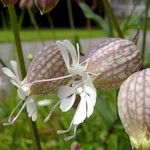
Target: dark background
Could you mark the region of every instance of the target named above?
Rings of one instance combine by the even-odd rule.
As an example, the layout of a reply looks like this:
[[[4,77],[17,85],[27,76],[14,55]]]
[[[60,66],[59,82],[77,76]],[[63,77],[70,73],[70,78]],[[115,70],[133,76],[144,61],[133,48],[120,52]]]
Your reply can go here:
[[[54,26],[56,27],[60,27],[65,28],[70,27],[69,19],[68,14],[67,4],[67,0],[60,0],[56,7],[49,13],[53,21]],[[75,26],[75,27],[79,28],[78,27],[82,28],[86,26],[86,19],[83,14],[82,11],[75,0],[72,0],[72,5],[73,15]],[[49,27],[50,25],[49,21],[48,20],[48,14],[42,15],[40,15],[40,13],[38,9],[34,6],[32,9],[32,11],[36,20],[38,26],[43,27]],[[0,27],[3,27],[4,25],[9,27],[9,19],[7,10],[7,6],[5,9],[1,3],[0,6],[0,18],[1,16],[0,23]],[[31,22],[30,17],[27,10],[25,8],[24,12],[25,10],[24,18],[21,26],[24,27],[32,27],[32,23]],[[96,13],[102,16],[104,16],[104,11],[102,5],[98,5],[98,6],[95,10]],[[18,16],[18,20],[19,20],[21,13],[21,9],[17,6],[19,5],[18,3],[14,6],[16,7],[16,11]],[[92,0],[87,0],[86,2],[90,7],[92,4]],[[93,22],[91,22],[92,27],[97,25]]]

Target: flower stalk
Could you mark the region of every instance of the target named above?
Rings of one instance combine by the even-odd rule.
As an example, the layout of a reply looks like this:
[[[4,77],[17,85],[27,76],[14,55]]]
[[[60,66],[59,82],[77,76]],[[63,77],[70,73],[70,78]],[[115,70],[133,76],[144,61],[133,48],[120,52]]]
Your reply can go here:
[[[148,21],[148,13],[150,2],[149,0],[147,0],[146,3],[145,15],[144,24],[143,35],[142,48],[142,65],[144,62],[143,63],[144,60],[145,53],[146,51],[146,37],[147,33]]]
[[[72,33],[75,38],[75,28],[73,16],[72,7],[72,1],[71,0],[67,0],[68,12],[70,25],[72,32]]]
[[[116,18],[109,3],[108,0],[103,0],[104,5],[110,18],[111,19],[114,26],[117,32],[119,37],[122,38],[124,38],[123,34],[120,28]]]
[[[26,74],[26,72],[24,60],[22,50],[20,37],[19,32],[17,21],[17,19],[15,9],[13,5],[9,5],[11,6],[8,6],[8,8],[11,24],[14,36],[16,48],[16,52],[18,56],[19,65],[20,65],[21,74],[22,78],[24,78]],[[41,150],[40,142],[38,133],[36,123],[31,121],[28,117],[27,115],[27,117],[30,125],[30,129],[32,133],[32,136],[34,144],[34,148],[37,150]]]

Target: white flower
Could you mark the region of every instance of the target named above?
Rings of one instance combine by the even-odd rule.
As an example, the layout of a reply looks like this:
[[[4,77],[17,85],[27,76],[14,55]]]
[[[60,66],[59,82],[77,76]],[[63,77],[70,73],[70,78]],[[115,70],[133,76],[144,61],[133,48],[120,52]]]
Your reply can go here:
[[[66,40],[62,42],[58,41],[56,42],[61,52],[68,70],[69,74],[73,76],[70,85],[65,85],[58,88],[58,96],[60,100],[54,106],[45,120],[45,122],[49,119],[53,111],[56,107],[56,106],[60,104],[60,109],[64,112],[66,112],[71,109],[71,108],[75,102],[76,96],[77,95],[79,95],[81,99],[75,113],[70,125],[68,129],[66,130],[58,130],[57,133],[61,134],[70,131],[73,127],[74,125],[74,133],[73,135],[66,138],[65,139],[65,140],[69,140],[75,136],[76,134],[77,125],[81,123],[87,118],[88,118],[92,115],[96,101],[96,90],[92,82],[93,78],[93,74],[91,73],[86,73],[85,70],[87,66],[88,60],[82,63],[80,63],[79,45],[77,43],[77,52],[74,46],[68,41]]]
[[[29,96],[30,90],[30,86],[26,84],[22,83],[24,82],[20,80],[19,77],[17,66],[17,63],[14,61],[10,61],[12,67],[14,72],[13,72],[9,69],[5,67],[4,66],[3,71],[9,78],[10,76],[10,79],[11,83],[15,85],[18,88],[17,93],[18,91],[18,95],[21,100],[11,113],[8,120],[8,123],[4,123],[3,125],[9,125],[14,124],[14,123],[22,111],[25,107],[27,108],[28,116],[32,118],[32,121],[35,121],[37,117],[37,111],[35,101],[34,103],[35,96]],[[24,101],[25,101],[20,110],[19,111],[16,116],[12,119],[12,116],[16,110],[22,103]],[[28,95],[28,98],[25,100],[25,99]]]
[[[58,133],[61,134],[70,131],[74,126],[74,133],[73,135],[66,138],[64,139],[68,140],[72,138],[76,135],[76,130],[78,125],[83,122],[86,118],[88,118],[92,115],[96,101],[97,93],[96,95],[96,90],[92,82],[97,76],[98,75],[88,72],[85,71],[87,67],[88,63],[88,59],[80,64],[80,59],[79,46],[77,43],[77,51],[74,47],[69,41],[65,40],[62,42],[58,41],[56,42],[57,46],[59,49],[65,62],[66,67],[69,74],[67,75],[55,78],[47,79],[34,80],[30,82],[26,83],[26,77],[22,82],[19,78],[17,67],[17,63],[15,61],[11,61],[11,64],[14,72],[10,71],[7,67],[3,68],[3,72],[8,76],[9,76],[12,83],[13,84],[18,88],[18,93],[19,97],[21,100],[11,113],[8,120],[8,123],[4,123],[4,125],[9,125],[14,123],[22,111],[25,107],[27,108],[28,116],[32,118],[32,121],[35,121],[37,117],[37,110],[35,102],[36,95],[33,95],[31,89],[32,85],[39,83],[47,82],[65,79],[70,77],[71,81],[67,84],[69,85],[64,85],[59,87],[57,92],[60,100],[56,103],[45,120],[45,123],[49,119],[52,113],[56,107],[60,104],[60,109],[64,112],[65,112],[69,111],[75,102],[76,98],[76,94],[80,96],[80,101],[77,108],[73,118],[68,129],[66,130],[58,130]],[[23,102],[23,104],[21,108],[15,117],[12,120],[12,116],[16,110]]]
[[[20,80],[18,72],[17,63],[14,61],[10,61],[11,65],[13,69],[13,72],[9,69],[6,67],[3,68],[3,72],[10,78],[11,83],[17,87],[18,89],[17,88],[18,95],[21,100],[11,113],[8,120],[8,123],[4,123],[4,125],[9,125],[14,124],[14,123],[22,111],[25,107],[27,108],[27,112],[29,117],[32,118],[32,121],[35,121],[37,117],[37,110],[35,100],[37,96],[38,95],[32,94],[31,87],[39,83],[43,83],[46,82],[59,80],[64,79],[70,77],[72,77],[72,75],[68,75],[61,77],[49,79],[34,80],[30,82],[26,83],[26,78],[22,81]],[[25,102],[24,103],[19,111],[16,116],[12,119],[12,117],[14,113],[20,106],[23,102]],[[43,92],[39,93],[42,94],[42,93]],[[31,66],[32,68],[32,65]],[[38,89],[38,86],[37,87]]]

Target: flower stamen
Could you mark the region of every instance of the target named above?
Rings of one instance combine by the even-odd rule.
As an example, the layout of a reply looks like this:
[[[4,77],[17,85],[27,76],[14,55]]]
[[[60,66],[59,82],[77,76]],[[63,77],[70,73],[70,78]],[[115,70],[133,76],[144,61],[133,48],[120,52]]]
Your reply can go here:
[[[3,126],[12,125],[13,125],[16,120],[19,116],[24,108],[25,108],[27,101],[25,101],[25,102],[22,106],[18,113],[17,114],[14,118],[15,119],[11,120],[12,118],[12,116],[16,110],[24,100],[21,100],[13,110],[10,115],[8,121],[8,123],[3,123]]]
[[[76,136],[77,126],[76,124],[74,127],[74,130],[73,135],[70,136],[65,138],[66,141],[68,141]]]
[[[57,134],[63,134],[69,132],[72,128],[73,124],[73,120],[70,124],[68,129],[64,130],[57,130]]]
[[[47,122],[50,118],[52,114],[56,107],[60,104],[61,100],[59,100],[53,107],[50,111],[48,115],[44,120],[44,122]]]

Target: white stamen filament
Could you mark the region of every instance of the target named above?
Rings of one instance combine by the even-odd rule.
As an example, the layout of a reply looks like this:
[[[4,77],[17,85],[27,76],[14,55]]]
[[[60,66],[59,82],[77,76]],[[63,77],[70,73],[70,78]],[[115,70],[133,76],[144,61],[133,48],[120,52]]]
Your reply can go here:
[[[68,141],[76,136],[77,125],[74,126],[74,131],[72,136],[66,137],[65,140]]]
[[[70,124],[68,129],[66,130],[57,130],[57,134],[63,134],[68,132],[72,129],[73,123],[73,119],[72,122]]]
[[[60,104],[61,100],[59,100],[53,107],[50,111],[49,115],[44,119],[44,122],[47,122],[50,118],[52,114],[56,107]]]
[[[79,44],[78,43],[76,44],[77,48],[77,63],[79,66],[80,60],[80,53],[79,48]]]
[[[45,82],[53,81],[58,80],[64,79],[67,78],[74,76],[75,75],[68,75],[64,76],[56,78],[49,79],[39,80],[33,81],[31,84],[31,86],[36,83]]]
[[[14,118],[15,119],[11,120],[12,116],[16,110],[19,106],[24,100],[21,100],[14,109],[11,113],[8,120],[8,123],[3,123],[3,126],[11,125],[14,124],[14,123],[19,116],[22,111],[25,107],[28,100],[27,99],[21,108],[18,113]]]
[[[69,128],[66,130],[59,130],[58,129],[57,134],[63,134],[68,132],[72,129],[73,125],[73,119],[72,122],[70,124]],[[77,128],[77,125],[74,125],[74,130],[73,135],[70,136],[65,138],[66,142],[67,141],[75,137]]]

